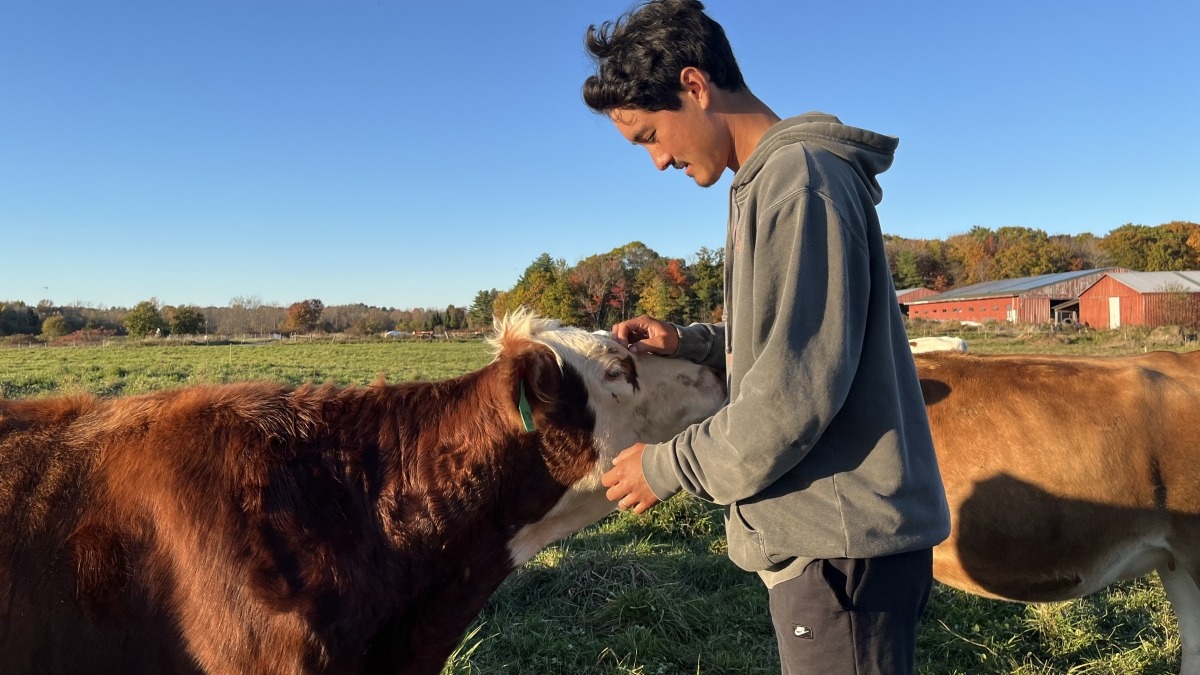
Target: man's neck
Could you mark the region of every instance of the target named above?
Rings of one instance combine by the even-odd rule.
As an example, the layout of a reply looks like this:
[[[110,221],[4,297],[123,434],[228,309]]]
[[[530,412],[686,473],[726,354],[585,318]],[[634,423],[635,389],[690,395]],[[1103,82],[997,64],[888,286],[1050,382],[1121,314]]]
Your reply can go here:
[[[749,91],[723,93],[719,110],[724,118],[732,140],[732,149],[728,167],[736,172],[748,159],[767,130],[781,119],[765,104]]]

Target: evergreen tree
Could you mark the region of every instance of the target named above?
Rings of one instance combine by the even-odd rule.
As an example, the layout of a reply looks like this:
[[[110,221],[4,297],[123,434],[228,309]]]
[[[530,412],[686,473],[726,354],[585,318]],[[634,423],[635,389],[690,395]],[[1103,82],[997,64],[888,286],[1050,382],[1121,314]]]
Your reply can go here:
[[[494,305],[499,292],[494,288],[490,290],[479,290],[467,313],[468,327],[473,328],[488,328],[492,326],[494,315]]]

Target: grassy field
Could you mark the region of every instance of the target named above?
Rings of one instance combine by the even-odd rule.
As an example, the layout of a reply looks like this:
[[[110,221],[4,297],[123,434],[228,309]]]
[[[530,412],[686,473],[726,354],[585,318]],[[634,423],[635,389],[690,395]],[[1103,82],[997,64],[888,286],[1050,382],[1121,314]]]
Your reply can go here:
[[[779,672],[764,589],[755,576],[741,572],[726,559],[720,510],[684,495],[643,515],[615,514],[548,549],[511,576],[491,600],[446,669],[445,674],[536,673],[580,673],[640,675],[687,673],[769,674]],[[919,672],[930,675],[995,673],[1164,674],[1178,672],[1178,630],[1157,578],[1149,577],[1079,601],[1032,606],[984,600],[937,585],[919,638]],[[104,395],[133,394],[186,384],[259,379],[367,384],[383,374],[390,381],[446,378],[484,365],[490,358],[481,342],[274,343],[259,345],[176,346],[171,345],[0,349],[0,394],[11,399],[86,391]],[[1139,353],[1152,347],[1142,334],[1001,335],[977,331],[963,334],[976,352]]]
[[[464,342],[379,341],[369,342],[278,342],[209,345],[127,344],[102,347],[28,347],[17,349],[0,349],[0,396],[13,398],[85,391],[101,395],[126,395],[191,384],[265,379],[296,384],[328,381],[343,385],[372,383],[382,374],[390,383],[418,379],[441,379],[479,368],[491,359],[482,341]]]

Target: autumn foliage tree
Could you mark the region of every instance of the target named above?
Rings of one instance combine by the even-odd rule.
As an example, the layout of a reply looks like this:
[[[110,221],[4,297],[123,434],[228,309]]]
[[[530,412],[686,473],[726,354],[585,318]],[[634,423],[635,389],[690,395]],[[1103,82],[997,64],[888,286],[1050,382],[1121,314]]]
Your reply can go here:
[[[925,287],[939,292],[950,288],[955,278],[951,262],[948,256],[946,243],[939,240],[924,240],[906,239],[892,235],[884,235],[884,241],[886,254],[892,271],[894,287],[900,289]]]
[[[621,257],[614,252],[591,256],[580,261],[568,274],[576,299],[579,312],[585,324],[597,327],[610,325],[616,323],[614,309],[619,309],[619,304],[614,305],[613,301],[625,288],[626,271]]]
[[[653,263],[643,267],[638,276],[639,301],[638,310],[662,320],[678,323],[687,323],[691,279],[680,259],[659,259]]]
[[[994,261],[994,274],[1001,279],[1026,277],[1066,271],[1073,269],[1072,251],[1059,240],[1053,239],[1043,230],[1023,227],[1001,227],[996,232],[997,243]]]
[[[943,240],[923,240],[884,235],[885,250],[896,288],[926,287],[939,292],[976,283],[1117,265],[1135,270],[1200,269],[1200,224],[1174,221],[1157,227],[1127,225],[1102,238],[1086,232],[1078,235],[1050,235],[1043,229],[1015,226],[992,228],[977,226]],[[720,320],[724,299],[724,251],[703,248],[688,262],[664,258],[642,243],[635,241],[602,254],[587,257],[571,268],[545,253],[532,263],[512,289],[482,296],[492,300],[493,311],[502,312],[523,304],[565,322],[603,328],[642,312],[681,323]]]
[[[1174,221],[1157,227],[1157,238],[1147,256],[1147,271],[1178,271],[1195,270],[1200,268],[1200,249],[1195,245],[1200,243],[1200,224],[1178,221]]]
[[[543,253],[530,264],[512,289],[498,298],[502,311],[509,312],[523,305],[543,316],[556,318],[568,326],[578,324],[577,300],[571,287],[565,261],[553,259],[548,253]]]
[[[287,311],[285,326],[287,330],[298,332],[313,332],[319,327],[324,309],[324,304],[318,299],[309,299],[291,304]]]
[[[1156,238],[1154,228],[1142,225],[1127,224],[1113,230],[1101,241],[1100,246],[1113,265],[1130,269],[1148,271],[1147,264],[1147,257],[1150,247],[1154,245]]]
[[[1183,221],[1174,221],[1155,227],[1133,224],[1127,224],[1115,229],[1100,241],[1100,248],[1106,253],[1112,265],[1140,271],[1179,271],[1200,269],[1200,224]]]

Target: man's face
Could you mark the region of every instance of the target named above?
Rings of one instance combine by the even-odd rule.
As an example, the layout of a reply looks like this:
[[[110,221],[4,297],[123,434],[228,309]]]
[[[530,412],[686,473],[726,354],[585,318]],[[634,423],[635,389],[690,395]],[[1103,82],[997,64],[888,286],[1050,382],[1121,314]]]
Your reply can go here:
[[[700,186],[708,187],[716,183],[728,166],[731,149],[725,135],[721,134],[712,117],[691,96],[683,95],[681,109],[674,111],[658,111],[652,112],[636,109],[618,109],[610,112],[610,118],[621,134],[628,140],[647,149],[655,165],[660,171],[672,167],[682,170]]]

